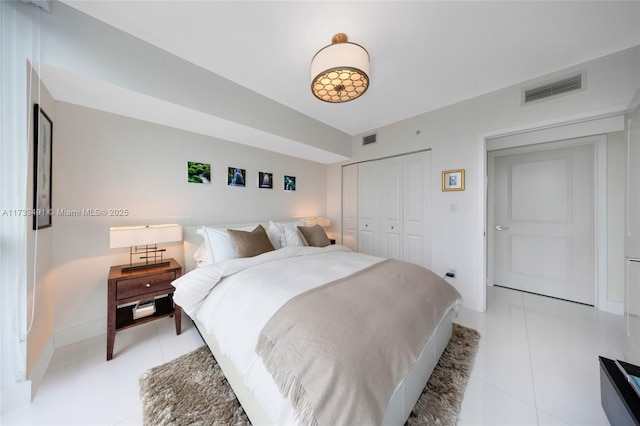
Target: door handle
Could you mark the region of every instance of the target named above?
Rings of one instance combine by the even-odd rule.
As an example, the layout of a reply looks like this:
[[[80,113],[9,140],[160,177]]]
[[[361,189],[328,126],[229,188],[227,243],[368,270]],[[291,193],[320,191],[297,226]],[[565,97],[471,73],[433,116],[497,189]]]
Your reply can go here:
[[[509,228],[510,227],[500,225],[496,225],[495,229],[499,231],[508,230]]]

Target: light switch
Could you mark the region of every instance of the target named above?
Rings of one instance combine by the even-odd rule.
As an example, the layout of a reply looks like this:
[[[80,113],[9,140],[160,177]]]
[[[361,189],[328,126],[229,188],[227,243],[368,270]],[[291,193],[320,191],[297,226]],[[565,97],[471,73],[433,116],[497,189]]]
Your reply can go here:
[[[452,213],[457,213],[457,203],[451,203],[449,208],[449,212]]]

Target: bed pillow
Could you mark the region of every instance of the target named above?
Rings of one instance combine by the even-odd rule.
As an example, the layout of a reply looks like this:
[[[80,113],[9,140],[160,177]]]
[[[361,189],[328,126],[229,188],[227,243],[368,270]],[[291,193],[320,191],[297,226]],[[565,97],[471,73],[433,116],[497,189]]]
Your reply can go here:
[[[306,245],[302,237],[297,228],[297,226],[304,225],[304,221],[282,222],[277,222],[269,221],[268,234],[275,235],[279,234],[279,247],[274,244],[274,247],[279,248],[290,246],[304,246]],[[271,238],[272,242],[275,237]]]
[[[278,249],[283,247],[282,242],[282,237],[283,231],[282,227],[270,220],[266,231],[270,241],[275,248]]]
[[[238,258],[253,257],[263,253],[276,250],[270,241],[264,228],[259,224],[252,232],[228,229],[227,231]]]
[[[284,227],[284,239],[286,246],[304,246],[306,245],[303,238],[295,224],[292,224]]]
[[[209,246],[207,242],[203,241],[198,247],[194,253],[193,256],[196,262],[196,267],[200,267],[215,263],[214,262],[209,250]]]
[[[207,227],[202,227],[203,230],[206,236],[205,239],[209,246],[209,250],[212,257],[212,262],[220,262],[229,259],[237,258],[236,250],[233,246],[229,235],[226,229]],[[248,227],[238,228],[238,230],[250,231],[256,228],[256,224]]]
[[[307,244],[307,245],[317,247],[325,247],[330,245],[331,243],[322,226],[317,224],[311,227],[302,226],[298,226],[298,230],[299,229]]]

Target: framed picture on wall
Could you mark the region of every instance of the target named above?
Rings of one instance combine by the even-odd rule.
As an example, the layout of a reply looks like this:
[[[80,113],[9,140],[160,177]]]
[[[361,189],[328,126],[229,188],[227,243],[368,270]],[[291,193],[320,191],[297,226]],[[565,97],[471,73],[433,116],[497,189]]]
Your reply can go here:
[[[228,186],[235,186],[244,187],[246,180],[246,170],[244,169],[233,167],[228,167]]]
[[[295,191],[296,189],[296,177],[292,176],[289,176],[285,175],[284,178],[284,190],[287,191]]]
[[[450,170],[442,172],[442,191],[464,191],[465,187],[465,172],[463,168],[458,170]]]
[[[33,187],[34,201],[33,230],[52,227],[52,122],[39,104],[34,104],[34,111],[34,189]]]
[[[263,172],[259,172],[258,175],[258,188],[272,189],[273,187],[273,173]]]
[[[187,167],[188,181],[190,183],[198,183],[209,184],[211,180],[211,168],[210,164],[206,163],[193,162],[189,161]]]

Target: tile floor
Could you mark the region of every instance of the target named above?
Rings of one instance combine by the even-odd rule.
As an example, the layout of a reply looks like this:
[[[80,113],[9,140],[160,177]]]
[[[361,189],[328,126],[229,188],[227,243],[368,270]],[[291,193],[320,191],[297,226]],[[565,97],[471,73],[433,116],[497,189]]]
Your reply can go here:
[[[482,337],[473,372],[466,391],[459,420],[460,425],[609,425],[600,404],[598,355],[621,359],[623,318],[580,305],[496,287],[488,287],[488,310],[483,313],[463,309],[455,322],[480,330]],[[195,349],[204,344],[191,321],[185,318],[181,335],[176,337],[172,319],[166,319],[118,332],[113,361],[105,362],[105,336],[92,339],[57,350],[33,403],[29,406],[6,414],[0,420],[1,425],[142,425],[142,414],[138,391],[138,377],[145,371]]]

